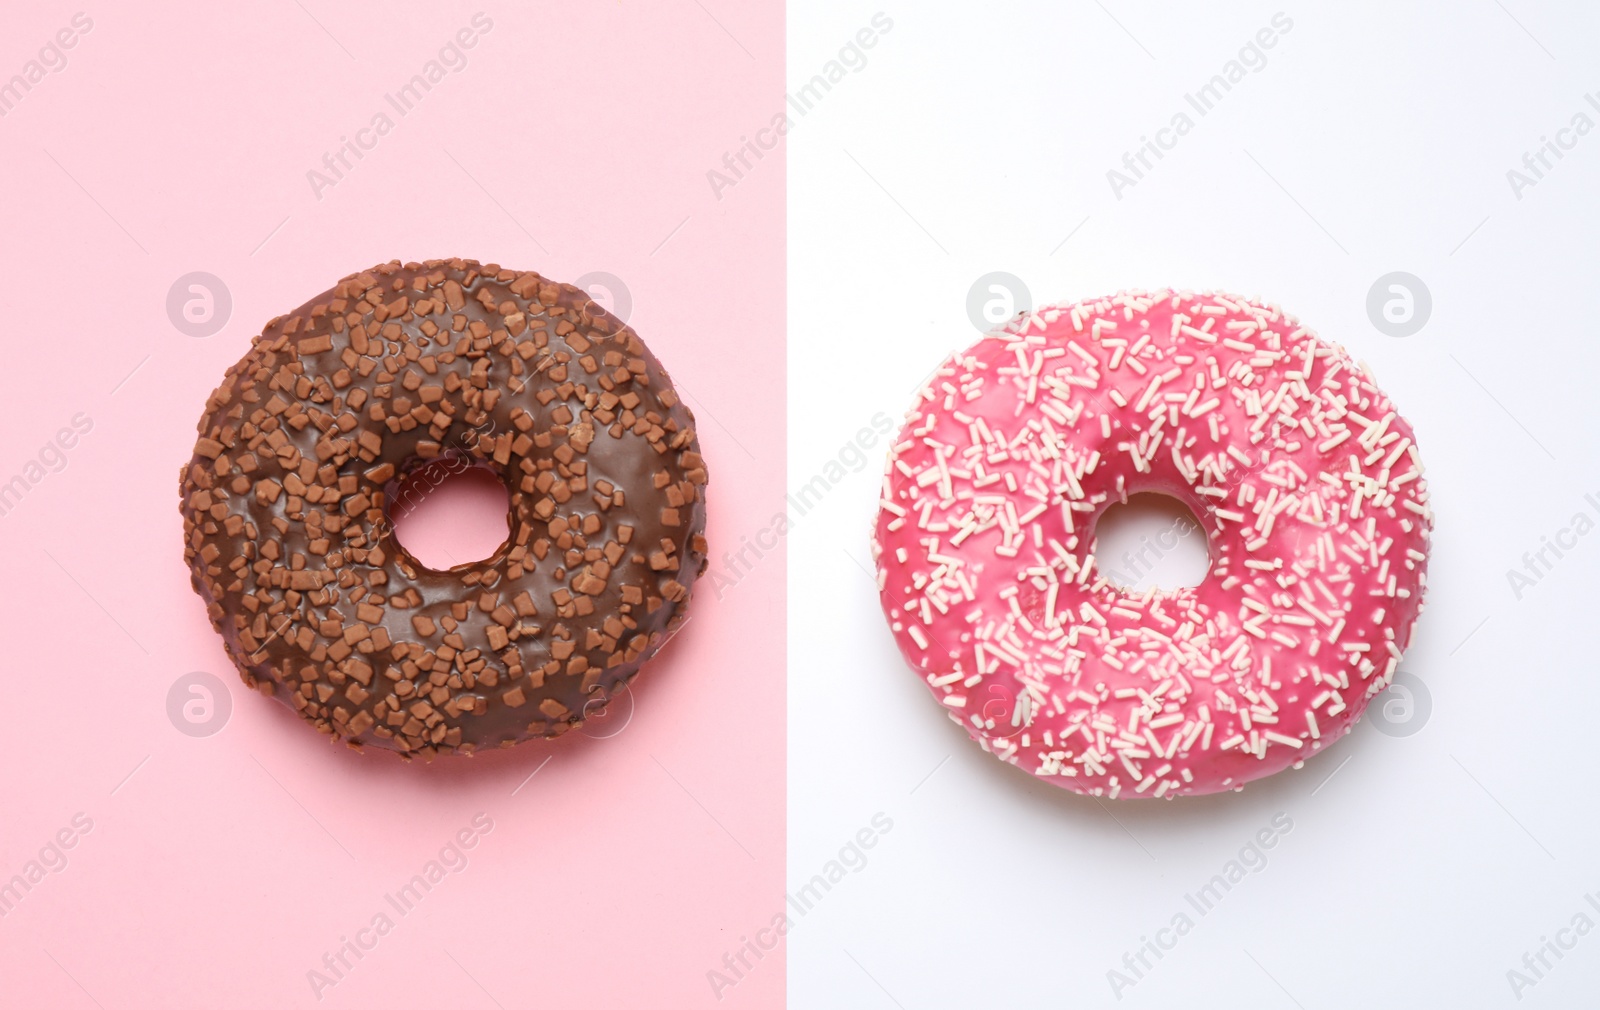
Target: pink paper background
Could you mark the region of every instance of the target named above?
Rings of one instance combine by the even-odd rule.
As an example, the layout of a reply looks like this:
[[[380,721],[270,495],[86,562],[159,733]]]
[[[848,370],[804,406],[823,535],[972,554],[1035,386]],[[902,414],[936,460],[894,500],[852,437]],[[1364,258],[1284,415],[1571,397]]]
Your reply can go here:
[[[247,693],[225,658],[182,565],[176,485],[205,397],[265,320],[379,260],[462,254],[567,279],[606,270],[629,285],[635,324],[696,408],[711,475],[709,533],[716,558],[783,505],[784,165],[775,154],[717,201],[705,172],[783,106],[782,4],[561,2],[483,8],[494,26],[406,117],[383,102],[480,10],[477,2],[292,1],[265,5],[173,3],[85,10],[94,25],[0,121],[0,297],[7,394],[0,402],[0,483],[19,473],[78,412],[94,426],[0,523],[6,717],[0,748],[0,884],[83,812],[94,824],[53,871],[0,920],[0,1004],[20,1007],[779,1006],[785,986],[781,947],[716,1003],[705,973],[784,905],[783,557],[773,553],[722,599],[702,580],[691,622],[640,680],[632,720],[610,740],[576,738],[423,767],[330,747],[282,707]],[[190,670],[220,675],[231,688],[232,720],[207,739],[180,734],[166,716],[168,688]],[[230,322],[207,339],[179,333],[164,308],[169,286],[196,269],[222,277],[234,299]],[[0,50],[0,83],[22,69],[78,8],[47,3],[11,6]],[[384,902],[481,811],[495,827],[408,916]],[[319,201],[305,173],[382,108],[395,128]],[[319,1004],[306,973],[382,910],[396,925]]]

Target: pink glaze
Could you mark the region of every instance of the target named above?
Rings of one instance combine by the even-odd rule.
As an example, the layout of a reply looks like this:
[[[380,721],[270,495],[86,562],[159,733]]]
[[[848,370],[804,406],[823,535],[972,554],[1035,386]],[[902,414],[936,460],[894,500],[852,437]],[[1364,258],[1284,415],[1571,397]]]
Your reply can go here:
[[[1414,434],[1364,368],[1276,308],[1232,296],[1163,290],[1043,308],[1017,319],[946,361],[922,390],[889,456],[874,540],[882,604],[901,650],[951,716],[987,751],[1054,784],[1089,795],[1169,797],[1229,790],[1301,762],[1350,730],[1372,697],[1391,682],[1422,607],[1431,516]],[[1133,593],[1110,583],[1094,570],[1092,536],[1105,507],[1141,491],[1162,491],[1188,504],[1209,536],[1210,572],[1196,588]]]

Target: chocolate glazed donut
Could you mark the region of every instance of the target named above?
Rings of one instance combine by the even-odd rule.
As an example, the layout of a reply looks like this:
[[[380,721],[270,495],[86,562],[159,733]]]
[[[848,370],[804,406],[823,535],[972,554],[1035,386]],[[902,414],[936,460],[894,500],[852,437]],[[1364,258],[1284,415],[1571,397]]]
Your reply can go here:
[[[693,582],[706,568],[704,489],[707,479],[690,412],[638,335],[572,285],[459,259],[383,265],[353,276],[266,327],[207,402],[192,460],[181,473],[181,505],[192,581],[244,682],[289,704],[317,729],[358,749],[364,744],[424,756],[561,735],[600,709],[684,622]],[[406,474],[450,453],[496,474],[508,488],[510,537],[486,560],[441,571],[426,568],[397,544],[386,508]]]

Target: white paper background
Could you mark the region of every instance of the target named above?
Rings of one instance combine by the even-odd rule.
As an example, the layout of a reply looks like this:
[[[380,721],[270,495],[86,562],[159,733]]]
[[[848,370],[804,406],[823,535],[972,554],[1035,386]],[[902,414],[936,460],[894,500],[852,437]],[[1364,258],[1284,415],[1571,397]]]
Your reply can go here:
[[[973,746],[899,660],[865,569],[885,440],[789,532],[789,875],[791,892],[815,874],[880,810],[894,825],[789,933],[789,993],[794,1007],[1508,1007],[1519,1003],[1505,973],[1580,912],[1600,885],[1596,805],[1600,530],[1589,534],[1518,602],[1505,574],[1600,495],[1596,264],[1600,128],[1516,199],[1505,173],[1580,111],[1600,122],[1584,93],[1600,90],[1600,9],[1575,2],[1206,4],[1207,12],[1124,0],[905,4],[809,0],[791,5],[788,80],[796,90],[882,9],[894,26],[790,132],[790,488],[810,482],[880,410],[898,420],[938,358],[977,336],[965,313],[969,286],[991,270],[1020,276],[1038,304],[1145,286],[1215,287],[1274,300],[1367,362],[1416,428],[1438,514],[1426,613],[1401,670],[1424,683],[1432,711],[1413,736],[1385,736],[1366,718],[1354,734],[1306,766],[1219,798],[1101,805],[1033,781]],[[1599,929],[1522,992],[1527,1007],[1590,1007],[1600,988]],[[1421,277],[1434,301],[1426,327],[1405,339],[1382,335],[1366,316],[1367,289],[1396,269]],[[1268,861],[1201,918],[1184,901],[1280,811],[1293,821]],[[1294,21],[1268,58],[1202,119],[1183,102],[1281,10]],[[1181,109],[1197,122],[1145,179],[1115,198],[1105,173]],[[1182,909],[1197,925],[1118,1001],[1106,973]]]

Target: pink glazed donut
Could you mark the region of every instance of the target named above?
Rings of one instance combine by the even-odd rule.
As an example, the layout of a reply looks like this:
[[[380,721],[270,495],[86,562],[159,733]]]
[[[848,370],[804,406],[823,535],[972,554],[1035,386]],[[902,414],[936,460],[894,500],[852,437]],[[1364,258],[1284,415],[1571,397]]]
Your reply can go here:
[[[873,541],[882,604],[899,647],[948,712],[986,751],[1057,785],[1096,797],[1169,797],[1231,790],[1301,762],[1350,730],[1372,697],[1391,682],[1422,608],[1432,519],[1414,433],[1361,365],[1277,308],[1231,295],[1160,290],[1043,308],[1017,318],[946,361],[923,387],[889,456]],[[1189,505],[1207,533],[1211,569],[1196,588],[1134,592],[1117,587],[1094,570],[1095,521],[1107,506],[1142,490],[1166,493]]]

